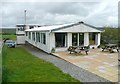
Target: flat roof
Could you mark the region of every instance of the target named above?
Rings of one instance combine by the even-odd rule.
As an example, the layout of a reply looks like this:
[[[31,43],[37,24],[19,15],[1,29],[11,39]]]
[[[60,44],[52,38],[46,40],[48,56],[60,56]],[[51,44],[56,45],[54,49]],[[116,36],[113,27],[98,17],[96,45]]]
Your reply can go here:
[[[40,26],[40,24],[16,24],[16,26],[20,26],[18,25],[22,26],[26,25],[33,26]]]
[[[36,27],[32,28],[34,29],[28,29],[24,31],[50,31],[51,30],[60,28],[66,26],[73,24],[75,23],[71,23],[70,24],[66,24],[54,25],[48,26]]]

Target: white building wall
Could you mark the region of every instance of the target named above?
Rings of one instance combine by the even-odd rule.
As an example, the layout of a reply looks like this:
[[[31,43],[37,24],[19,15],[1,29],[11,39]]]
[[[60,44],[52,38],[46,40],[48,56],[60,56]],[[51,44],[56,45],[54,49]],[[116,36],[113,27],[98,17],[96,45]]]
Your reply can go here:
[[[53,49],[54,47],[56,52],[63,51],[67,51],[68,47],[71,46],[72,46],[72,33],[67,33],[67,47],[56,48],[55,46],[55,33],[51,32],[45,32],[46,34],[46,44],[40,43],[41,42],[36,42],[32,40],[29,39],[29,36],[26,37],[25,35],[25,40],[31,44],[44,51],[48,53],[51,53],[52,47]],[[84,46],[88,46],[89,44],[89,34],[90,33],[86,32],[84,34]],[[98,44],[99,46],[100,44],[100,33],[98,33],[97,36],[96,41],[97,39],[97,45],[92,45],[90,45],[90,48],[95,47],[96,48]],[[32,31],[31,33],[31,39],[32,39]],[[36,37],[35,38],[36,40]]]
[[[50,53],[49,48],[49,39],[48,41],[49,37],[49,33],[47,32],[43,32],[46,33],[46,44],[45,44],[38,42],[32,40],[32,31],[31,33],[31,39],[30,39],[27,37],[25,37],[25,40],[29,43],[38,48],[48,53]],[[35,36],[36,36],[36,35],[35,34]],[[35,38],[36,40],[36,37]]]
[[[16,33],[17,37],[16,35],[17,38],[16,43],[19,44],[25,44],[25,32],[23,31],[18,31],[18,29],[16,29]]]
[[[78,37],[77,40],[77,46],[79,46],[79,33],[76,34],[78,34],[77,37]]]
[[[19,44],[25,44],[25,36],[23,35],[19,36],[21,35],[17,36],[17,40],[16,43]]]
[[[72,46],[72,33],[67,33],[67,43],[68,41],[67,46],[67,47]]]
[[[46,48],[47,46],[46,50],[49,54],[51,52],[50,47],[50,33],[48,32],[46,32]]]
[[[85,33],[84,34],[84,46],[88,46],[89,44],[89,33],[87,32]]]
[[[66,47],[60,47],[62,48],[57,48],[56,47],[55,52],[66,51],[67,51],[68,48]]]
[[[49,49],[51,53],[52,48],[55,48],[55,33],[49,33]]]
[[[29,29],[30,27],[31,26],[27,25],[25,26],[25,30]]]
[[[101,45],[100,44],[101,34],[99,32],[97,35],[97,46]]]
[[[100,44],[101,34],[99,33],[97,33],[95,37],[95,43],[98,47]]]

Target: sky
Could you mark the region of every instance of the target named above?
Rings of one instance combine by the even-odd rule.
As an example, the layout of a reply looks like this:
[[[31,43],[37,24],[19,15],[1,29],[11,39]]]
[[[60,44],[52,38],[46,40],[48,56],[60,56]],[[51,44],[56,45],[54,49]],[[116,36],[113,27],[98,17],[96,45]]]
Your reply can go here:
[[[24,0],[3,0],[0,4],[2,10],[0,10],[0,26],[5,27],[15,27],[16,24],[24,24],[25,22],[25,17],[24,10],[27,10],[26,14],[27,18],[27,24],[34,24],[47,25],[58,24],[73,23],[77,22],[82,21],[88,24],[98,27],[108,26],[117,27],[118,25],[118,1],[120,0],[97,0],[93,0],[89,1],[85,0],[73,0],[75,1],[69,0],[71,1],[63,0],[57,0],[59,1],[51,0],[53,1],[46,0],[42,1],[44,0],[39,1],[37,0],[28,0],[30,1]]]

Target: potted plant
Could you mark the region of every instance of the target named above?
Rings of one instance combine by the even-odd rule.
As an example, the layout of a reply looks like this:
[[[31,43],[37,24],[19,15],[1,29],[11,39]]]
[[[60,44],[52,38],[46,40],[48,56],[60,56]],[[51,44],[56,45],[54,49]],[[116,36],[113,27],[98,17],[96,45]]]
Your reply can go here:
[[[55,48],[52,48],[51,51],[51,53],[54,53],[55,52]]]

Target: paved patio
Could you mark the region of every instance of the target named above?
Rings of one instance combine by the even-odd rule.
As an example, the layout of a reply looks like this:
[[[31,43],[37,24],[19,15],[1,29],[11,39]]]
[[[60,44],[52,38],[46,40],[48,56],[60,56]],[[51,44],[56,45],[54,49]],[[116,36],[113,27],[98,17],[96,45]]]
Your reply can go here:
[[[75,65],[91,72],[104,78],[113,82],[118,82],[118,54],[116,50],[114,53],[110,53],[107,51],[102,52],[102,50],[100,49],[91,49],[88,54],[90,55],[86,55],[84,51],[81,52],[81,54],[75,53],[69,54],[69,52],[68,51],[64,52],[60,52],[52,53],[55,55]]]

